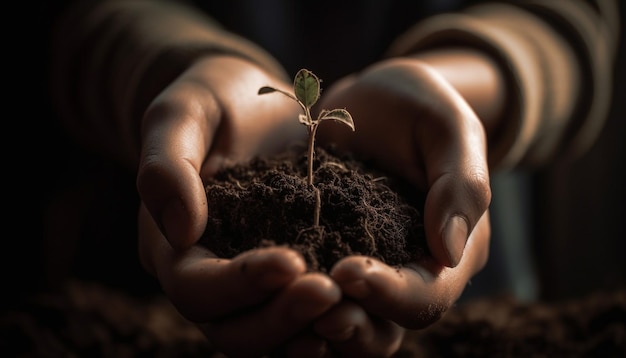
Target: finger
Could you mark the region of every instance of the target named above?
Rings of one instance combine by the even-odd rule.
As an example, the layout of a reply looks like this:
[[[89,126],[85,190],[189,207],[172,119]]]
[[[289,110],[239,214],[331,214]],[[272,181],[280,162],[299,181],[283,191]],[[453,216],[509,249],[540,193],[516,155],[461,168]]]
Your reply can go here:
[[[334,268],[331,275],[337,282],[343,293],[363,306],[365,310],[371,314],[391,320],[406,328],[420,328],[433,322],[448,308],[449,302],[443,300],[445,296],[440,292],[433,292],[440,287],[431,287],[437,275],[446,275],[446,272],[431,272],[427,270],[421,273],[411,268],[394,269],[373,258],[354,256],[339,262]]]
[[[345,296],[351,298],[365,309],[369,314],[393,321],[406,328],[422,328],[438,320],[461,294],[470,278],[483,267],[487,259],[490,229],[488,212],[481,219],[468,240],[466,251],[459,264],[454,268],[445,267],[432,258],[426,258],[421,263],[399,268],[393,268],[373,258],[360,256],[349,257],[338,262],[331,271],[331,277],[337,282]]]
[[[383,357],[390,356],[399,349],[405,330],[393,322],[370,315],[359,305],[349,300],[344,300],[339,304],[335,306],[315,323],[314,328],[317,334],[328,341],[328,349],[340,356],[377,357]]]
[[[318,273],[308,273],[297,278],[281,291],[270,301],[252,311],[220,321],[201,325],[203,332],[217,344],[221,351],[234,356],[248,356],[266,354],[285,344],[291,338],[295,336],[318,317],[340,301],[341,293],[338,287],[328,276]],[[241,344],[241,336],[246,337],[246,344]]]
[[[232,260],[220,259],[202,246],[196,245],[183,252],[173,250],[156,226],[143,205],[139,215],[141,228],[139,235],[141,261],[148,270],[157,277],[169,299],[188,320],[199,322],[211,320],[248,309],[264,302],[271,296],[289,284],[297,277],[306,271],[306,265],[303,258],[295,251],[279,247],[254,250],[243,253]]]
[[[198,322],[213,320],[242,311],[263,303],[270,297],[290,283],[306,271],[302,257],[293,251],[282,248],[270,248],[254,250],[245,253],[232,260],[207,258],[207,252],[204,248],[194,246],[189,250],[194,252],[174,266],[170,276],[161,280],[170,283],[166,290],[169,296],[180,307],[184,315]]]
[[[184,75],[156,98],[147,111],[142,122],[142,148],[137,180],[137,187],[142,199],[171,245],[178,249],[187,248],[200,237],[206,225],[207,216],[204,186],[199,174],[200,170],[220,121],[220,110],[209,91],[196,81],[186,79],[193,74]]]

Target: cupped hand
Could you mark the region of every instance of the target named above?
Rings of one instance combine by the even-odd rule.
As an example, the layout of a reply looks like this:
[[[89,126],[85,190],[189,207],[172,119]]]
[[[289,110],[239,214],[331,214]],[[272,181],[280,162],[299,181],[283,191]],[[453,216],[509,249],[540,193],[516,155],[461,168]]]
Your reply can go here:
[[[449,267],[455,267],[459,262],[469,235],[488,208],[491,198],[487,160],[487,140],[483,126],[471,107],[451,85],[428,65],[413,59],[392,59],[374,65],[358,75],[345,78],[324,93],[318,108],[345,108],[351,113],[357,130],[351,132],[337,126],[320,126],[318,141],[332,142],[362,157],[374,160],[381,167],[408,180],[416,189],[427,196],[423,213],[425,232],[431,254],[440,263]]]
[[[280,150],[293,141],[302,139],[307,133],[297,121],[300,108],[296,103],[277,96],[258,96],[258,90],[263,86],[270,86],[290,91],[292,84],[261,69],[251,62],[233,56],[215,55],[197,61],[159,94],[148,107],[143,119],[141,129],[141,154],[138,168],[137,185],[141,199],[172,246],[177,249],[187,249],[199,239],[205,228],[208,214],[203,179],[211,175],[226,162],[243,160],[258,155]]]
[[[491,197],[485,132],[479,119],[470,106],[446,80],[426,64],[414,59],[393,59],[372,66],[360,74],[347,77],[328,89],[320,101],[318,108],[346,108],[355,120],[356,132],[349,132],[330,125],[320,127],[318,141],[332,142],[363,157],[375,160],[381,167],[410,181],[418,192],[425,194],[424,223],[428,246],[432,256],[398,269],[369,257],[354,256],[343,259],[335,265],[330,275],[341,288],[346,304],[338,305],[316,322],[316,332],[326,339],[329,349],[343,353],[356,351],[365,356],[388,356],[399,346],[404,328],[422,328],[436,321],[459,297],[472,276],[485,266],[488,254],[490,231],[488,208]],[[345,332],[343,337],[336,332]]]
[[[426,257],[420,261],[400,268],[391,267],[371,257],[361,256],[350,256],[343,259],[334,266],[330,273],[331,278],[341,288],[342,300],[315,319],[311,329],[307,329],[284,345],[283,350],[291,357],[340,357],[344,356],[367,357],[390,357],[399,350],[407,329],[421,329],[437,321],[451,307],[461,294],[470,278],[482,268],[487,261],[490,232],[489,215],[487,211],[481,218],[470,235],[462,259],[455,268],[443,266],[431,257]]]
[[[297,119],[301,109],[296,103],[277,96],[258,96],[258,89],[266,85],[291,92],[291,84],[264,71],[248,61],[229,56],[214,56],[198,61],[166,88],[148,107],[142,123],[141,140],[142,148],[137,180],[137,185],[142,201],[139,217],[139,251],[143,266],[158,279],[167,297],[185,318],[196,323],[215,347],[230,356],[258,356],[282,349],[288,343],[302,340],[302,330],[341,299],[339,287],[326,275],[307,273],[303,258],[294,251],[284,248],[268,248],[248,251],[230,260],[217,257],[207,249],[195,243],[204,231],[208,214],[203,180],[228,162],[244,160],[255,155],[268,154],[282,149],[290,143],[304,139],[306,132]],[[241,344],[241,336],[246,337],[246,344]]]
[[[342,301],[315,321],[314,330],[320,339],[325,340],[325,356],[390,357],[399,349],[406,329],[421,329],[437,321],[451,307],[461,294],[472,276],[483,267],[487,259],[490,230],[488,213],[485,213],[470,235],[462,259],[456,267],[452,268],[441,265],[431,257],[416,263],[399,268],[391,267],[371,257],[359,256],[350,256],[337,263],[331,272],[331,277],[340,286],[343,297]]]
[[[341,301],[341,290],[329,276],[318,273],[307,272],[305,262],[301,255],[292,250],[282,247],[258,249],[245,252],[230,260],[218,258],[204,247],[196,244],[184,251],[173,249],[156,225],[146,208],[142,206],[139,213],[139,249],[141,261],[145,268],[158,279],[166,295],[183,317],[196,324],[215,348],[230,357],[259,357],[281,350],[291,342],[298,342],[314,321]]]

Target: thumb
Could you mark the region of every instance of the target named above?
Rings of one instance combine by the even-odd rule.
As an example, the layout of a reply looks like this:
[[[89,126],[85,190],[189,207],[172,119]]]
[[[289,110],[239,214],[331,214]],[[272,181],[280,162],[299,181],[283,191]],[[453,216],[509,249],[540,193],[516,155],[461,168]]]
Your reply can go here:
[[[194,244],[204,232],[208,216],[205,189],[199,173],[209,148],[220,117],[218,108],[209,93],[200,91],[193,83],[180,81],[168,89],[154,101],[144,116],[142,131],[142,148],[137,178],[137,188],[142,200],[163,234],[175,249],[184,249]]]
[[[488,177],[486,174],[466,173],[460,174],[446,174],[438,178],[432,185],[426,198],[424,213],[424,223],[428,245],[434,258],[444,265],[450,267],[455,267],[460,262],[468,237],[483,214],[487,211],[491,197]]]

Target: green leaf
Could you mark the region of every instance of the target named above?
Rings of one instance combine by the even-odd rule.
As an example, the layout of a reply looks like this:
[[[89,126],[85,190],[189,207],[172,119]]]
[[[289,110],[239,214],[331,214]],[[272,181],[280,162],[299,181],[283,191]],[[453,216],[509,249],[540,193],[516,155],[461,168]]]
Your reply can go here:
[[[267,86],[263,86],[265,87],[261,87],[258,91],[258,95],[260,95],[270,93],[277,91],[277,89]]]
[[[303,109],[304,110],[305,110],[304,106],[293,94],[283,91],[279,89],[267,86],[262,86],[258,91],[258,95],[261,95],[269,93],[273,93],[275,92],[280,93],[292,99],[300,104]]]
[[[297,98],[300,101],[308,108],[310,108],[316,103],[320,96],[320,81],[317,76],[310,71],[305,69],[299,70],[294,79],[294,91]]]
[[[350,127],[355,132],[355,127],[354,122],[351,115],[347,110],[343,109],[335,109],[333,110],[322,110],[318,118],[318,121],[327,120],[332,120],[340,122]]]

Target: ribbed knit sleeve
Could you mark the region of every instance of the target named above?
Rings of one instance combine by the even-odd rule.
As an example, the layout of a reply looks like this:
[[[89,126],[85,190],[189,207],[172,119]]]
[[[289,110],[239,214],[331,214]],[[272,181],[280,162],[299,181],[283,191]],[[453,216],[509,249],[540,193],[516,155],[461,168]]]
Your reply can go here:
[[[389,52],[389,56],[401,56],[443,46],[467,46],[480,49],[491,55],[501,67],[506,80],[508,98],[504,117],[497,131],[489,140],[489,160],[493,168],[510,168],[518,166],[536,167],[546,164],[555,154],[575,156],[587,150],[594,142],[603,126],[611,102],[612,76],[619,28],[617,3],[610,0],[587,1],[567,0],[527,1],[482,3],[459,12],[434,16],[414,26],[393,43]]]
[[[281,66],[266,52],[249,41],[225,31],[212,19],[186,7],[180,2],[128,0],[115,1],[86,1],[69,8],[58,21],[53,38],[52,70],[53,96],[67,128],[81,141],[118,159],[127,160],[138,156],[138,136],[140,120],[147,105],[163,88],[199,57],[214,53],[230,54],[248,59],[278,76],[288,77]]]

